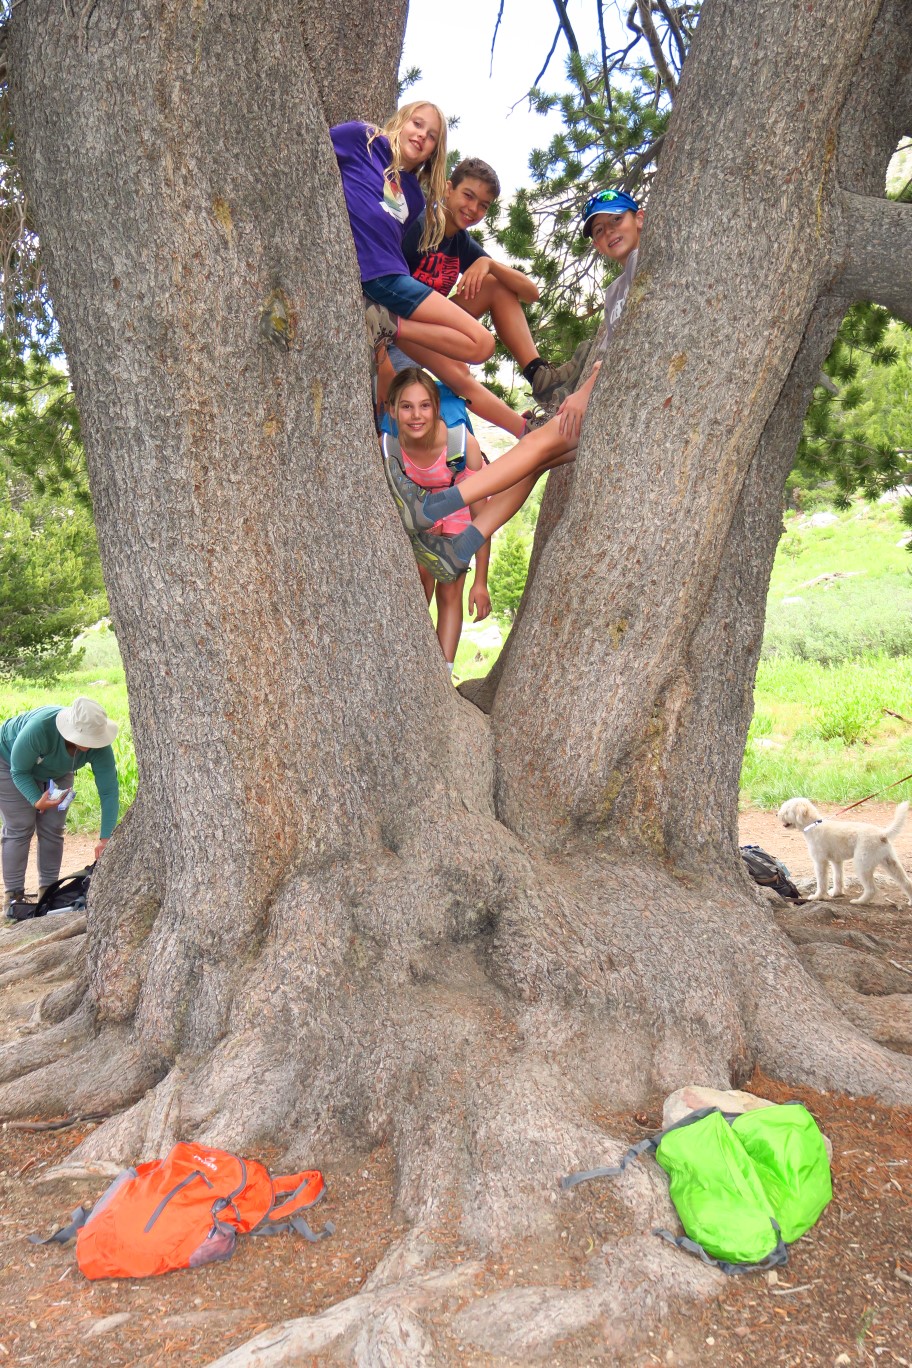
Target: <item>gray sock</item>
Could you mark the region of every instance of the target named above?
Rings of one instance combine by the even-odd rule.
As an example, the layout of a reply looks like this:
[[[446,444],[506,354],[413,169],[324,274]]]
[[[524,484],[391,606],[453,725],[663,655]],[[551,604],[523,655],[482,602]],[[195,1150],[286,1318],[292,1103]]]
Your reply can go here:
[[[484,544],[487,539],[474,524],[470,524],[463,532],[452,538],[452,549],[458,559],[468,566],[473,556]]]
[[[422,511],[425,517],[429,519],[432,524],[458,511],[466,506],[458,486],[454,485],[446,489],[429,493],[422,502]]]

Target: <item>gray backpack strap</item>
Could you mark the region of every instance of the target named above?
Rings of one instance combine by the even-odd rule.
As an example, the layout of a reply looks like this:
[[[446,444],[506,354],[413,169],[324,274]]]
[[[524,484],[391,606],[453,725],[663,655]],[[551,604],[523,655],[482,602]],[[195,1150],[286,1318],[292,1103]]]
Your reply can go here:
[[[330,1236],[335,1233],[335,1224],[331,1221],[327,1221],[321,1231],[315,1232],[302,1215],[294,1215],[285,1220],[276,1222],[263,1221],[250,1231],[252,1236],[269,1235],[294,1231],[311,1242],[317,1242]]]
[[[733,1275],[758,1271],[763,1271],[787,1264],[788,1260],[787,1249],[782,1239],[778,1224],[770,1218],[778,1241],[775,1247],[762,1261],[755,1263],[736,1263],[718,1259],[712,1256],[697,1242],[687,1236],[676,1236],[664,1229],[656,1228],[651,1232],[678,1248],[695,1255],[708,1265],[720,1269],[724,1274]]]
[[[391,456],[395,458],[400,465],[404,465],[401,446],[398,437],[388,432],[383,432],[381,444],[383,456],[385,459]]]
[[[51,1243],[65,1244],[72,1239],[86,1223],[93,1209],[80,1206],[72,1213],[69,1224],[55,1232],[51,1236],[44,1238],[37,1234],[28,1235],[28,1241],[34,1245],[45,1245]]]
[[[654,1152],[657,1146],[656,1137],[647,1137],[630,1148],[621,1159],[619,1165],[615,1167],[596,1168],[591,1170],[572,1173],[561,1178],[560,1185],[563,1190],[567,1190],[583,1182],[598,1178],[620,1176],[629,1164],[638,1159],[641,1155],[650,1151]]]
[[[447,463],[457,457],[464,457],[466,452],[467,438],[467,427],[465,423],[460,423],[451,428],[447,427]]]

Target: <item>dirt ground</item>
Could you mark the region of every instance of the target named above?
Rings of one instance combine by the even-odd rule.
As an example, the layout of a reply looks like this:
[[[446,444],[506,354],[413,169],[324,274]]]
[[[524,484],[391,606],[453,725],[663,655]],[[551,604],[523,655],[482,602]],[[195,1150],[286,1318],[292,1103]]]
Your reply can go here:
[[[313,1223],[336,1222],[336,1236],[314,1246],[288,1234],[268,1240],[240,1239],[232,1262],[158,1278],[90,1283],[77,1271],[72,1247],[33,1247],[25,1236],[63,1224],[78,1203],[95,1201],[108,1180],[41,1180],[88,1132],[90,1125],[81,1121],[65,1129],[29,1131],[9,1122],[0,1128],[0,1285],[3,1289],[0,1364],[45,1363],[103,1368],[204,1365],[257,1332],[287,1318],[317,1312],[356,1291],[403,1228],[393,1209],[391,1156],[380,1150],[356,1170],[326,1168],[327,1196]],[[556,1365],[616,1364],[628,1368],[659,1364],[714,1368],[836,1368],[840,1365],[897,1364],[912,1368],[912,1109],[891,1109],[874,1102],[792,1088],[756,1074],[750,1089],[773,1100],[800,1099],[808,1105],[833,1143],[834,1199],[812,1232],[792,1246],[788,1266],[777,1273],[730,1279],[716,1302],[680,1310],[645,1327],[640,1342],[617,1348],[608,1324],[558,1344],[538,1362]],[[827,924],[830,941],[865,935],[912,985],[912,913],[884,888],[884,897],[871,907],[853,909],[844,901],[830,905]],[[617,1209],[607,1182],[580,1187],[567,1208],[563,1261],[550,1270],[551,1279],[572,1287],[585,1281],[587,1258],[616,1231]],[[782,858],[798,880],[812,874],[802,836],[779,828],[773,813],[742,813],[740,835]],[[56,981],[53,969],[37,988],[11,983],[0,989],[0,1022],[5,1040],[28,1031],[29,1001]],[[481,1274],[481,1286],[539,1285],[533,1254],[509,1251]],[[606,1118],[609,1131],[636,1139],[660,1124],[661,1097],[645,1113]],[[510,1363],[452,1344],[452,1363],[474,1368]],[[63,873],[80,868],[92,857],[92,840],[70,839]],[[894,811],[892,804],[862,808],[863,818],[882,826]],[[895,842],[902,862],[912,869],[912,831]],[[780,919],[794,930],[805,911],[784,904]],[[13,934],[0,928],[0,981]],[[276,1165],[280,1156],[261,1152],[257,1157]]]

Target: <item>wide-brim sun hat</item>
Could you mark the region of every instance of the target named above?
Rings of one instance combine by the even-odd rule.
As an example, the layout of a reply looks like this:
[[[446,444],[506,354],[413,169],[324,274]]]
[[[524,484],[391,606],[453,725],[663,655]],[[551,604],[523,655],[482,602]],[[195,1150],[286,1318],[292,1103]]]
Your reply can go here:
[[[638,212],[639,204],[634,198],[625,192],[612,189],[605,189],[592,196],[584,206],[581,225],[583,236],[591,238],[593,219],[600,214],[609,214],[620,215],[629,211]]]
[[[119,728],[118,724],[110,720],[101,705],[89,698],[82,696],[75,698],[72,706],[60,708],[56,716],[56,724],[58,730],[65,740],[77,745],[95,749],[111,745],[118,732]]]

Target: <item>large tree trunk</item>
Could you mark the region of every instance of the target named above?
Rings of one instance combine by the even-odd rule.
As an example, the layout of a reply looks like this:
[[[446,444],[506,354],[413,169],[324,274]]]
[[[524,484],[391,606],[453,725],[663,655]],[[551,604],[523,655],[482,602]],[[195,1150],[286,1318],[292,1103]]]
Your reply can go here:
[[[567,505],[545,547],[488,718],[450,688],[376,458],[354,258],[326,121],[377,99],[351,70],[311,72],[337,31],[331,6],[310,4],[307,51],[293,0],[262,9],[241,3],[98,5],[71,19],[57,0],[33,0],[15,10],[12,57],[17,135],[81,411],[108,591],[126,667],[141,793],[101,863],[89,919],[88,992],[68,1054],[59,1028],[25,1077],[0,1087],[3,1112],[133,1104],[82,1146],[81,1157],[132,1160],[182,1134],[247,1148],[268,1137],[297,1160],[329,1164],[389,1138],[397,1153],[397,1195],[413,1233],[355,1301],[256,1357],[261,1365],[351,1343],[360,1362],[415,1361],[436,1351],[427,1305],[468,1285],[476,1263],[438,1275],[433,1231],[446,1221],[477,1254],[524,1236],[555,1237],[554,1176],[620,1152],[599,1116],[690,1081],[727,1086],[760,1065],[797,1080],[909,1100],[912,1066],[854,1029],[805,971],[740,872],[734,846],[737,781],[785,477],[807,398],[844,304],[871,280],[843,228],[845,194],[875,194],[908,107],[895,107],[909,61],[908,2],[861,0],[847,10],[769,0],[708,0],[667,140],[636,285],[594,399]],[[512,1302],[490,1297],[461,1314],[459,1339],[523,1354],[608,1313],[630,1322],[657,1286],[697,1294],[712,1277],[636,1235],[618,1243],[609,1285],[594,1266],[591,1288]],[[644,1176],[623,1187],[634,1229],[645,1232],[664,1200]],[[862,172],[859,120],[875,126],[876,175]],[[356,28],[376,7],[363,0],[346,8]]]

